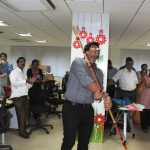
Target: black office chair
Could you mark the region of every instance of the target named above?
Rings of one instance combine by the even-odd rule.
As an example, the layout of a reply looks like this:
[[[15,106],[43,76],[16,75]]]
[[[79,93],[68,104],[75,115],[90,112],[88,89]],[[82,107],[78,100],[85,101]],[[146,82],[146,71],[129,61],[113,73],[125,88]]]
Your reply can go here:
[[[66,74],[63,78],[62,80],[61,89],[57,89],[56,91],[58,94],[59,99],[63,98],[62,97],[62,94],[65,95],[66,91],[67,82],[69,77],[69,74]]]
[[[44,130],[48,135],[49,133],[49,132],[46,127],[50,126],[51,128],[52,129],[53,129],[53,125],[49,124],[43,124],[42,125],[40,116],[43,114],[45,114],[51,111],[49,106],[45,104],[47,100],[47,95],[46,91],[41,89],[40,85],[36,86],[34,86],[30,89],[28,94],[29,96],[29,111],[32,113],[34,118],[37,119],[37,123],[33,124],[29,124],[28,127],[32,127],[29,132],[30,134],[35,130],[40,129]]]
[[[47,102],[50,104],[51,112],[50,112],[45,116],[48,117],[48,115],[52,114],[56,114],[60,119],[60,113],[62,113],[62,111],[57,110],[57,108],[58,106],[63,104],[64,102],[63,98],[62,100],[60,93],[61,95],[61,93],[58,88],[55,87],[55,82],[53,81],[47,81],[45,85],[46,86],[45,89],[47,89],[47,93],[48,97]]]
[[[2,134],[6,133],[9,129],[10,122],[10,118],[12,117],[11,113],[5,108],[6,101],[8,97],[4,97],[2,101],[0,101],[1,102],[0,105],[1,103],[0,112],[0,134]],[[13,148],[11,146],[11,145],[0,144],[0,150],[2,148],[6,149],[7,147],[9,150],[13,150]]]

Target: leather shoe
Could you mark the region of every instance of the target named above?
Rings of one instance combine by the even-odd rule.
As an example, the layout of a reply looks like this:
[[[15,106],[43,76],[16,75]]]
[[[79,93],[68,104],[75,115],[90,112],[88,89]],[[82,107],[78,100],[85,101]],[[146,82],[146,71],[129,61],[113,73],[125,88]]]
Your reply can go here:
[[[27,133],[19,133],[19,136],[23,138],[28,139],[29,138],[29,134]]]

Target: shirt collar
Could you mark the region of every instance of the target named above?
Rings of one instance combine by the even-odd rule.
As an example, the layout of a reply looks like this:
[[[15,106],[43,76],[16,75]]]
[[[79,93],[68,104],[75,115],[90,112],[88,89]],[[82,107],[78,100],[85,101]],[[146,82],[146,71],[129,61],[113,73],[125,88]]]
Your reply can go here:
[[[132,68],[130,72],[129,72],[127,68],[125,68],[125,71],[130,73],[134,72],[133,71]]]

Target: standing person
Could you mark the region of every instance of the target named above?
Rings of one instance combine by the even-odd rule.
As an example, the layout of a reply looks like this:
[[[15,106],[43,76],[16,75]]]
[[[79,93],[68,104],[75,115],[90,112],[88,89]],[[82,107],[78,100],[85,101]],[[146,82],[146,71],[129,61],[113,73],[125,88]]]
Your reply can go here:
[[[36,59],[35,59],[32,61],[31,68],[30,67],[27,71],[27,78],[30,79],[30,78],[35,77],[36,79],[34,83],[34,85],[37,85],[43,82],[43,73],[41,69],[39,67],[39,61]]]
[[[113,67],[112,62],[111,60],[108,60],[108,67],[107,82],[107,91],[112,99],[113,97],[114,99],[115,93],[115,83],[112,79],[111,81],[112,78],[117,72],[118,71],[117,68]]]
[[[142,71],[145,70],[147,75],[149,75],[148,65],[146,64],[142,64],[141,67],[141,71],[138,71],[137,74],[137,76],[140,83],[142,76]]]
[[[8,77],[10,73],[13,69],[13,68],[12,64],[9,64],[7,60],[7,54],[3,52],[0,54],[0,84],[4,85],[3,86],[3,87],[4,88],[0,87],[0,93],[5,94],[3,93],[7,94],[11,94],[10,93],[11,90],[9,86],[10,84],[9,77]]]
[[[10,74],[10,73],[13,69],[13,68],[12,64],[9,64],[7,60],[7,54],[2,52],[0,55],[0,61],[1,59],[0,68],[0,77],[4,77]]]
[[[136,86],[138,83],[138,79],[136,73],[133,69],[133,66],[134,62],[132,58],[131,57],[127,57],[126,59],[126,63],[125,68],[123,68],[120,70],[114,75],[112,79],[116,82],[119,81],[119,85],[120,89],[117,94],[118,97],[116,98],[124,99],[128,99],[132,102],[135,102],[136,100]]]
[[[114,75],[112,79],[116,82],[119,81],[119,89],[117,89],[117,96],[116,96],[117,98],[125,100],[125,103],[131,103],[136,102],[136,87],[138,83],[138,79],[135,71],[133,68],[134,61],[133,60],[131,57],[127,57],[126,60],[126,62],[125,67],[121,69]],[[131,111],[128,111],[128,119],[129,121],[127,126],[127,128],[128,126],[127,131],[130,131],[130,129],[134,130],[133,124],[132,115]]]
[[[133,61],[134,64],[133,58],[132,60],[132,57],[126,57],[125,65],[120,67],[119,70],[125,69],[127,66],[126,67],[127,63],[127,62],[132,61]],[[131,69],[136,72],[136,70],[132,65]]]
[[[23,70],[25,66],[25,63],[26,61],[24,57],[19,57],[17,60],[17,67],[11,72],[9,77],[10,77],[11,86],[12,90],[11,95],[11,99],[12,99],[15,106],[17,116],[19,131],[19,136],[23,137],[24,138],[29,138],[29,134],[26,131],[25,125],[27,120],[28,112],[28,97],[27,99],[28,92],[27,83],[33,84],[35,80],[35,78],[34,77],[30,79],[26,79],[25,75],[23,74]]]
[[[140,112],[140,115],[141,127],[144,133],[147,133],[148,131],[148,127],[150,124],[150,75],[147,75],[147,74],[146,70],[142,70],[141,73],[141,82],[143,82],[144,86],[144,88],[143,86],[141,91],[139,87],[138,90],[138,102],[146,107],[144,108],[146,109],[142,109],[144,110]]]
[[[92,103],[93,103],[95,98],[95,100],[100,100],[102,97],[102,92],[100,92],[98,87],[93,78],[89,68],[87,64],[86,63],[85,59],[80,58],[76,58],[73,62],[71,66],[69,78],[67,84],[66,94],[65,98],[65,102],[63,106],[62,113],[63,126],[64,134],[63,142],[61,148],[61,150],[71,150],[75,142],[76,136],[78,133],[78,150],[88,150],[88,146],[90,137],[91,136],[94,122],[94,112],[93,108],[91,104]],[[84,48],[85,53],[88,55],[91,64],[97,76],[98,80],[102,86],[103,80],[103,75],[101,70],[97,68],[95,62],[99,57],[99,44],[96,42],[89,42]],[[104,104],[106,110],[110,109],[112,105],[112,103],[109,96],[104,92],[105,93],[103,93],[106,98],[106,100]]]
[[[38,104],[38,99],[39,100],[41,104],[41,99],[36,98],[38,97],[35,98],[35,96],[37,93],[42,91],[42,84],[44,80],[43,79],[43,73],[41,69],[39,67],[39,61],[37,59],[33,59],[35,60],[32,60],[31,69],[30,67],[27,71],[27,78],[29,79],[33,77],[36,79],[32,87],[29,89],[28,94],[29,98],[34,99],[36,99]],[[35,120],[36,119],[38,121],[39,121],[41,117],[40,114],[33,114]]]

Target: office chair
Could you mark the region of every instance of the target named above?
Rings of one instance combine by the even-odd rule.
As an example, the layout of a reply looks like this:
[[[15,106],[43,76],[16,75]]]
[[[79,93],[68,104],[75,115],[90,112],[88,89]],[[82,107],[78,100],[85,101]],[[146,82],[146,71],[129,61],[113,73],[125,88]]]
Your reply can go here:
[[[55,87],[55,83],[54,81],[50,82],[52,81],[47,81],[45,85],[46,86],[45,88],[47,89],[47,93],[48,97],[47,102],[50,104],[51,112],[50,112],[45,116],[48,117],[48,115],[52,114],[56,114],[60,119],[60,113],[62,113],[62,111],[58,111],[57,108],[58,106],[63,104],[64,102],[64,101],[61,97],[61,91],[57,88]]]
[[[29,110],[33,115],[35,118],[39,118],[42,114],[45,114],[51,111],[49,106],[44,103],[47,101],[47,94],[45,90],[42,90],[40,85],[36,86],[34,86],[30,89],[28,94],[29,96]],[[42,125],[41,120],[37,120],[37,123],[26,126],[28,127],[32,127],[29,132],[30,134],[35,130],[40,129],[44,130],[48,135],[49,133],[49,132],[46,127],[50,126],[51,128],[52,129],[53,129],[53,125],[49,124],[43,124]]]
[[[3,138],[4,133],[5,133],[9,130],[10,120],[10,119],[12,116],[9,111],[5,108],[6,101],[8,97],[4,97],[2,101],[0,101],[1,102],[0,113],[0,134],[2,134],[2,144],[0,144],[0,150],[2,148],[6,149],[7,147],[9,150],[13,150],[14,149],[10,146],[12,145],[7,145],[3,144],[4,142],[4,138],[3,140],[4,136]]]

